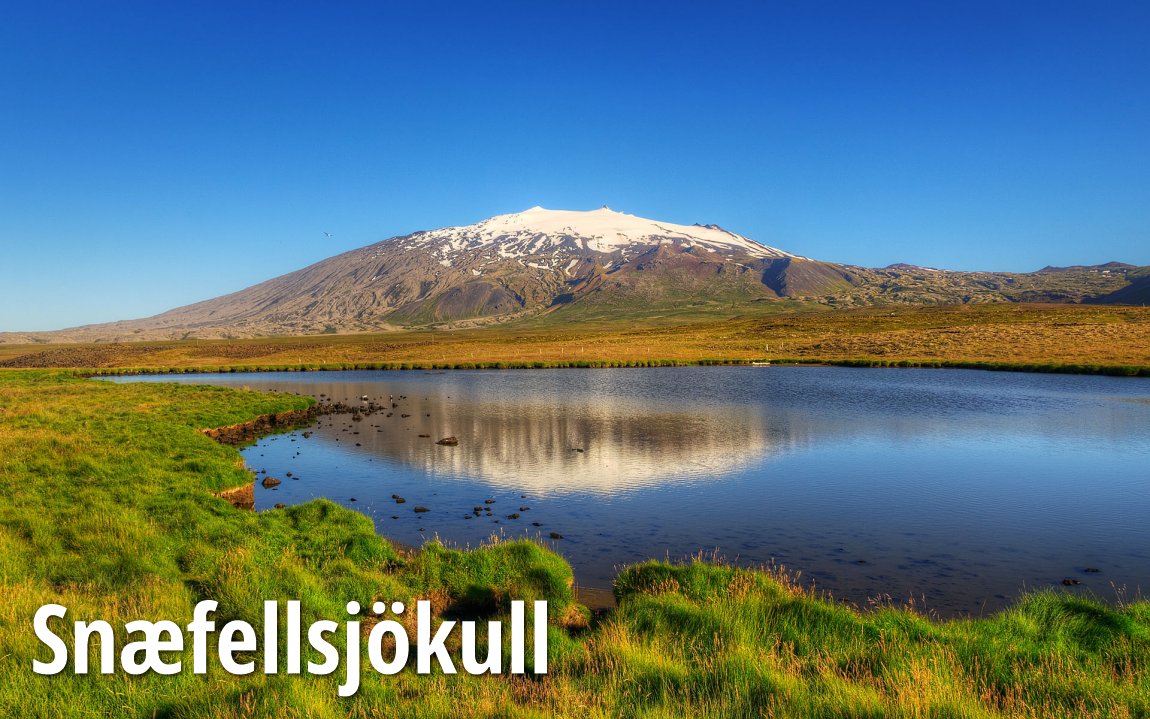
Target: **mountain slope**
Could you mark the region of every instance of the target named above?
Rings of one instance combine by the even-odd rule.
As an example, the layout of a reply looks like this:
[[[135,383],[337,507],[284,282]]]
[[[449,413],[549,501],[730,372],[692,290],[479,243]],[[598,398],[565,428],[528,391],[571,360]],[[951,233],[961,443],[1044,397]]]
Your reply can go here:
[[[1048,268],[1027,274],[950,272],[899,264],[878,270],[817,261],[753,241],[714,225],[680,225],[641,218],[603,208],[588,212],[533,209],[494,217],[475,224],[414,233],[353,250],[231,294],[176,309],[150,318],[96,325],[53,333],[7,334],[0,342],[287,335],[384,330],[402,326],[491,322],[547,313],[574,318],[696,306],[702,308],[784,300],[837,307],[892,303],[927,304],[1016,301],[1135,302],[1145,297],[1145,269],[1117,263],[1096,267]]]
[[[690,294],[707,296],[726,280],[732,290],[753,297],[777,297],[781,294],[761,278],[773,262],[812,262],[713,226],[686,226],[643,219],[604,208],[590,212],[554,211],[536,207],[520,213],[494,217],[471,226],[454,227],[397,237],[342,254],[229,295],[182,307],[150,318],[90,326],[68,334],[99,334],[110,338],[242,336],[376,330],[399,326],[510,317],[549,310],[641,277],[670,281]],[[663,291],[649,285],[648,301]]]

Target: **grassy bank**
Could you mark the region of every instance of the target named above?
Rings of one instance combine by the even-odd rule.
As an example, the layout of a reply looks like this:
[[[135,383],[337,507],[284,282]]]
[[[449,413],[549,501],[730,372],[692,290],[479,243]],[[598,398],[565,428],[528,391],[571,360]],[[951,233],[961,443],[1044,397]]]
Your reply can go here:
[[[0,705],[6,716],[222,716],[312,717],[339,716],[896,716],[1150,716],[1150,601],[1109,606],[1054,593],[1029,596],[1008,612],[983,620],[934,621],[900,608],[860,613],[808,593],[777,572],[740,570],[701,563],[680,566],[652,563],[630,568],[616,582],[619,608],[587,629],[570,587],[571,569],[560,557],[530,542],[500,543],[464,553],[432,545],[410,554],[395,550],[362,515],[323,501],[258,513],[236,509],[212,493],[252,481],[235,450],[213,442],[198,431],[309,406],[308,398],[197,386],[100,383],[45,371],[0,372],[0,472],[6,491],[0,506]],[[440,613],[478,618],[503,616],[509,598],[551,601],[551,673],[543,679],[402,674],[367,678],[355,698],[337,698],[341,677],[194,675],[35,676],[30,663],[48,657],[32,633],[31,615],[45,602],[63,603],[75,618],[106,619],[117,625],[136,618],[189,622],[193,604],[204,597],[220,601],[220,620],[240,617],[259,627],[262,600],[302,599],[306,623],[318,618],[343,619],[346,601],[430,599]]]
[[[311,400],[243,391],[163,385],[118,386],[42,373],[4,373],[0,378],[0,474],[5,480],[5,497],[0,502],[0,672],[0,706],[10,716],[293,716],[276,708],[285,703],[298,716],[342,716],[361,708],[412,704],[402,697],[424,685],[413,677],[365,686],[353,702],[336,699],[337,679],[239,678],[217,671],[201,678],[187,672],[172,676],[34,676],[32,658],[48,658],[32,632],[31,616],[42,603],[64,604],[76,618],[105,619],[117,626],[136,618],[168,618],[185,625],[195,602],[208,597],[220,601],[219,621],[240,618],[260,627],[263,600],[297,598],[303,600],[305,625],[319,618],[344,619],[346,601],[431,599],[444,612],[481,589],[499,603],[507,597],[549,599],[559,620],[573,610],[570,569],[562,560],[532,543],[503,543],[465,554],[438,549],[404,557],[375,533],[370,519],[325,501],[262,513],[238,510],[212,493],[251,482],[235,450],[204,437],[198,429],[235,424],[261,414],[305,408]],[[422,697],[414,703],[426,715],[450,715],[454,693],[486,702],[485,682],[460,678],[446,694]],[[563,630],[556,629],[555,646],[563,647]]]
[[[542,319],[476,329],[403,331],[381,334],[68,345],[0,345],[0,366],[139,370],[242,371],[265,369],[358,369],[665,366],[680,364],[741,364],[764,359],[810,363],[916,366],[936,366],[1150,375],[1150,308],[1068,305],[966,305],[962,306],[877,308],[812,312],[753,312],[730,319],[700,319],[634,323],[621,320],[559,324]]]

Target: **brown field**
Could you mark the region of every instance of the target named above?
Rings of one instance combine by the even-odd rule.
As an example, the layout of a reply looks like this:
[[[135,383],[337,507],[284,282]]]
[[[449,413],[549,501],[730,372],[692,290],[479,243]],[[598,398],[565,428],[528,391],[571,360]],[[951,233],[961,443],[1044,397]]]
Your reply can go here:
[[[1150,368],[1150,308],[1076,305],[985,304],[918,308],[892,307],[849,310],[748,314],[728,319],[631,323],[625,320],[557,325],[540,320],[473,329],[405,331],[383,333],[254,339],[161,341],[117,344],[35,345],[0,345],[0,367],[126,368],[237,368],[364,364],[463,365],[641,364],[663,362],[742,362],[764,359],[812,362],[855,361],[1031,365],[1053,369],[1067,365]]]

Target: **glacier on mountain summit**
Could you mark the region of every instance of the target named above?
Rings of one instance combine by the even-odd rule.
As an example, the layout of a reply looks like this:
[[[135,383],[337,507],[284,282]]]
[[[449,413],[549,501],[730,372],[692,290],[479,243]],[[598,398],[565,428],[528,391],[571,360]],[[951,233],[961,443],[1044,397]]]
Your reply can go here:
[[[696,244],[711,251],[767,258],[798,258],[798,256],[754,241],[713,225],[682,225],[652,220],[614,211],[607,207],[589,211],[551,210],[536,206],[524,211],[496,216],[475,224],[414,233],[402,239],[404,249],[425,248],[442,261],[451,261],[461,253],[493,249],[500,258],[507,259],[544,255],[558,256],[572,252],[589,251],[608,254],[637,246],[677,243],[688,249]]]

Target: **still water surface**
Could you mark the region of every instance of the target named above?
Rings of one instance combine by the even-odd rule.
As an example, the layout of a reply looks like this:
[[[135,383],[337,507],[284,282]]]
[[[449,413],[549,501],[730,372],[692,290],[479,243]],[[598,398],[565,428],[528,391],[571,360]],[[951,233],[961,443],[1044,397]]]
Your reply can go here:
[[[350,415],[327,415],[309,429],[267,437],[242,451],[249,466],[285,481],[273,490],[255,486],[258,510],[324,497],[372,516],[380,534],[414,546],[433,536],[458,546],[476,545],[493,534],[540,537],[569,559],[582,586],[608,587],[619,566],[649,558],[679,558],[713,550],[740,564],[779,563],[836,596],[862,605],[875,597],[910,598],[944,615],[979,614],[1002,607],[1024,590],[1081,582],[1070,589],[1110,600],[1150,588],[1150,380],[949,370],[867,370],[823,367],[697,368],[500,371],[264,373],[120,378],[246,386],[358,403],[363,395],[398,407],[355,422]],[[458,447],[438,446],[435,439],[457,436]]]

